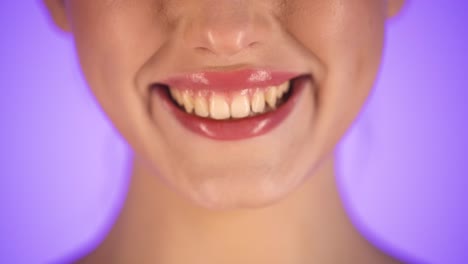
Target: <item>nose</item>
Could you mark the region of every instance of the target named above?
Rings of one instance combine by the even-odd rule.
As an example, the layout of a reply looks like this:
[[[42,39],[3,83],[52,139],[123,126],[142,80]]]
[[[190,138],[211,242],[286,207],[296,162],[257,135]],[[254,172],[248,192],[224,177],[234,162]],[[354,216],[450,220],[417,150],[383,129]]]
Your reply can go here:
[[[256,1],[238,0],[214,0],[210,1],[204,0],[199,0],[199,11],[193,14],[188,22],[185,32],[185,41],[190,49],[200,52],[206,52],[221,56],[230,57],[263,43],[268,35],[269,25],[259,12],[255,13],[252,2]]]

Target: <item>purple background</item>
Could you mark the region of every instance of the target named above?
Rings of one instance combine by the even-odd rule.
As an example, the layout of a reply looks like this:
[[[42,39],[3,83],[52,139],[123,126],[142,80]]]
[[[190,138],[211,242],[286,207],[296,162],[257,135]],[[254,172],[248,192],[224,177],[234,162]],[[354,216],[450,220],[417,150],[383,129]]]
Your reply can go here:
[[[468,167],[468,101],[468,2],[463,0],[442,1],[423,0],[409,2],[402,15],[389,23],[387,46],[380,78],[369,104],[352,130],[341,144],[339,172],[340,187],[350,215],[362,232],[377,244],[395,254],[425,263],[468,263]],[[98,242],[109,227],[123,198],[127,181],[126,145],[116,134],[98,108],[86,87],[79,72],[70,38],[51,28],[39,1],[25,1],[3,0],[0,4],[0,220],[0,263],[50,263],[81,252]]]

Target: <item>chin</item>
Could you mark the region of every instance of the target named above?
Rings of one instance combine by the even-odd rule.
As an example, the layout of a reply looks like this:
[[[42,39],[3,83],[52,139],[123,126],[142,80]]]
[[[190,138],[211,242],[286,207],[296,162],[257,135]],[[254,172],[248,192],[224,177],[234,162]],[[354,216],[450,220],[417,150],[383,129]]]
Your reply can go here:
[[[259,170],[247,171],[233,171],[221,173],[217,173],[210,169],[208,173],[198,172],[191,172],[182,176],[180,180],[168,180],[177,193],[183,196],[193,204],[200,207],[211,210],[227,210],[250,209],[256,209],[270,206],[282,200],[296,188],[300,179],[291,175],[279,174]]]

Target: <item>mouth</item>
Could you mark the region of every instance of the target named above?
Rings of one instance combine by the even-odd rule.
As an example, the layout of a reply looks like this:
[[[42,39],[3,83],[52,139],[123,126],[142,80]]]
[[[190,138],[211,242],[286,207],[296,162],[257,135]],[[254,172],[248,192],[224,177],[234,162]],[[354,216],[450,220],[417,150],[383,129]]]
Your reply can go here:
[[[185,128],[199,135],[216,140],[242,140],[266,134],[281,124],[292,111],[305,86],[313,81],[311,74],[284,73],[254,70],[244,70],[230,73],[212,72],[190,74],[169,79],[165,81],[152,84],[150,89],[162,100],[173,115]]]

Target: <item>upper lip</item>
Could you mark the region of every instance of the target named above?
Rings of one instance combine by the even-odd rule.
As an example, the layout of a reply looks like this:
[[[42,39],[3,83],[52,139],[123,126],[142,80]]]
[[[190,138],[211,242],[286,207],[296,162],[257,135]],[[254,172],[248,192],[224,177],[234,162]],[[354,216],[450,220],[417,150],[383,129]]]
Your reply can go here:
[[[250,69],[243,69],[231,71],[202,71],[185,73],[169,77],[159,82],[161,84],[181,89],[220,91],[234,91],[252,88],[262,88],[272,86],[276,86],[305,74],[304,73],[281,71],[266,69],[252,68]]]

